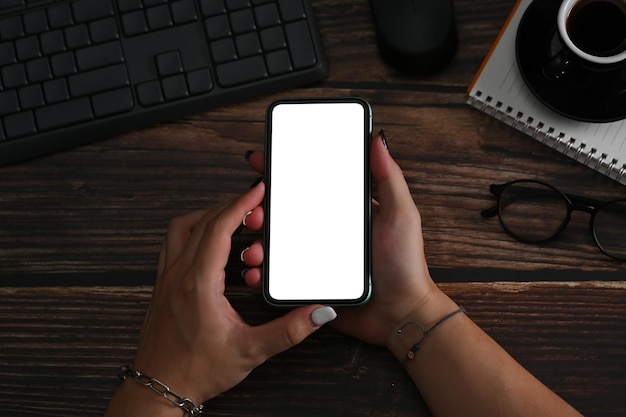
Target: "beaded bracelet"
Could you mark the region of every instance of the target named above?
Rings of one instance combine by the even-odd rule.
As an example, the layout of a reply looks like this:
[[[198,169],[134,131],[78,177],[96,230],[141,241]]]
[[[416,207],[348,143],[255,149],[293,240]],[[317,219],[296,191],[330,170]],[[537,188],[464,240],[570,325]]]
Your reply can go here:
[[[421,338],[411,346],[407,353],[404,363],[414,358],[416,353],[420,348],[422,343],[427,336],[438,326],[447,320],[460,313],[464,313],[466,312],[465,308],[461,307],[460,308],[447,315],[438,321],[432,326],[427,330],[418,322],[409,322],[400,327],[396,333],[401,334],[406,327],[411,325],[416,326],[421,330],[423,334]]]
[[[152,390],[163,397],[171,403],[182,409],[186,413],[193,417],[198,417],[202,415],[203,409],[203,404],[197,404],[188,398],[183,397],[176,393],[170,390],[168,386],[164,384],[156,378],[149,377],[134,369],[129,365],[122,365],[119,374],[120,379],[124,380],[129,377],[134,379],[134,380]]]

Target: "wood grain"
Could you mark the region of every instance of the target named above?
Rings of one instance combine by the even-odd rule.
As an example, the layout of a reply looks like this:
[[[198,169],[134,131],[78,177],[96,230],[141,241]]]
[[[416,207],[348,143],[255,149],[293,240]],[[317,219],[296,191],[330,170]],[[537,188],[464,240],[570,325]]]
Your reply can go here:
[[[3,416],[102,416],[108,400],[120,382],[116,379],[117,366],[132,360],[142,322],[151,294],[151,287],[70,287],[66,288],[0,288],[0,408]],[[626,307],[623,303],[626,284],[589,283],[570,285],[555,283],[466,283],[441,285],[458,303],[466,307],[470,316],[528,369],[587,416],[623,416],[626,410],[623,394],[626,390]],[[207,403],[210,415],[263,416],[289,415],[314,416],[404,416],[429,414],[417,392],[399,364],[383,349],[367,345],[325,328],[294,349],[270,360],[233,390]],[[277,316],[279,312],[264,305],[259,294],[234,284],[227,291],[232,303],[250,324],[259,324]]]
[[[404,170],[412,195],[422,214],[427,258],[431,267],[467,269],[467,283],[440,284],[459,303],[467,307],[469,315],[533,373],[587,416],[626,416],[626,278],[611,282],[543,282],[552,270],[612,273],[626,277],[626,266],[604,256],[592,242],[586,213],[576,213],[568,229],[556,240],[543,245],[526,245],[512,240],[501,229],[496,219],[482,219],[479,212],[495,202],[487,189],[491,183],[527,177],[543,179],[567,191],[602,198],[624,197],[626,189],[466,105],[466,90],[513,5],[515,0],[454,0],[460,39],[459,48],[451,64],[441,73],[418,77],[399,74],[385,65],[378,56],[373,21],[366,0],[314,0],[314,4],[330,64],[329,76],[322,82],[223,107],[17,165],[0,168],[0,416],[100,416],[117,385],[116,366],[131,361],[152,288],[123,285],[122,279],[133,272],[149,276],[154,270],[161,242],[171,217],[199,208],[219,207],[247,188],[258,176],[248,168],[243,156],[248,149],[262,149],[265,107],[274,98],[357,95],[369,100],[374,110],[374,129],[385,128],[391,152]],[[295,349],[269,361],[240,386],[208,404],[211,415],[267,416],[426,416],[430,414],[406,376],[387,352],[325,329]],[[278,314],[265,306],[258,295],[242,287],[237,277],[241,265],[234,255],[228,267],[229,297],[250,323],[262,323]],[[507,282],[507,271],[524,271],[533,282]],[[478,283],[485,268],[502,274],[500,282]],[[235,239],[235,254],[256,237],[245,233]],[[110,276],[117,285],[92,286],[93,276]],[[43,287],[19,288],[19,282],[36,276]],[[71,276],[76,287],[58,287],[58,276]],[[16,283],[16,287],[2,287],[2,279]]]

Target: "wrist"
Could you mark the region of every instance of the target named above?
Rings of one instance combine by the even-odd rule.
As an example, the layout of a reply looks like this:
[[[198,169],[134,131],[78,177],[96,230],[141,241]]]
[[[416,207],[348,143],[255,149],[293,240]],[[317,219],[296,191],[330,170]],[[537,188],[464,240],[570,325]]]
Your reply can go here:
[[[161,396],[133,380],[127,378],[120,386],[113,396],[108,406],[105,417],[141,417],[145,416],[156,417],[185,417],[185,413],[179,408],[170,403]]]
[[[201,415],[203,407],[203,403],[198,403],[173,391],[165,384],[157,379],[141,373],[128,365],[124,365],[120,369],[119,377],[123,380],[122,384],[111,400],[106,415],[118,417],[143,415],[150,416],[167,417],[171,416],[194,417]]]
[[[444,293],[438,289],[432,293],[422,301],[419,306],[414,309],[408,314],[398,321],[395,326],[388,339],[386,346],[395,357],[400,361],[404,361],[412,347],[423,337],[426,330],[430,329],[442,319],[451,313],[459,309],[458,305]],[[398,331],[410,323],[417,323],[419,326],[408,326],[401,332]]]

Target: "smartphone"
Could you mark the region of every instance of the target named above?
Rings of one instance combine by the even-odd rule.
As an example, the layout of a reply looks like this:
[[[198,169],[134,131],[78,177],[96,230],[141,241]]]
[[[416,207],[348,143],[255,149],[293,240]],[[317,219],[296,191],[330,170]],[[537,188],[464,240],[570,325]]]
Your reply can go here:
[[[372,113],[369,103],[359,98],[310,99],[279,100],[270,104],[266,114],[265,161],[265,175],[266,193],[264,203],[265,216],[264,229],[263,294],[268,303],[275,306],[293,306],[316,303],[337,306],[361,305],[369,299],[371,292],[371,186],[369,158],[372,127]]]

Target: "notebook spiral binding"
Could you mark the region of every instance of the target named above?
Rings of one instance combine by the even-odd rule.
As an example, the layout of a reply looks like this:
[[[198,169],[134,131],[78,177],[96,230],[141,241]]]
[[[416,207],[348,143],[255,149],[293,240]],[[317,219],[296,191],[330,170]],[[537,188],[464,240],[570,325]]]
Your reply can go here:
[[[609,160],[605,153],[598,154],[597,149],[593,148],[588,149],[586,144],[577,138],[569,137],[563,132],[558,132],[553,128],[539,121],[535,123],[534,117],[524,117],[523,112],[517,112],[510,106],[505,107],[503,103],[490,96],[483,97],[483,92],[478,90],[472,95],[468,96],[467,104],[506,124],[578,162],[616,181],[621,184],[626,185],[626,162],[621,162],[614,158]]]

